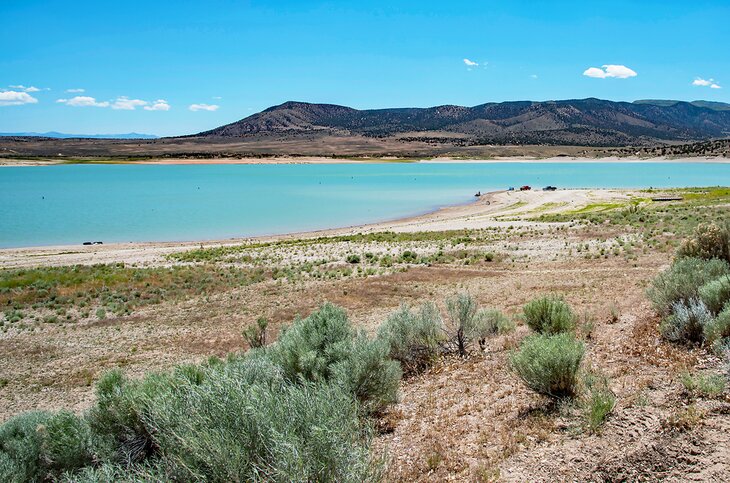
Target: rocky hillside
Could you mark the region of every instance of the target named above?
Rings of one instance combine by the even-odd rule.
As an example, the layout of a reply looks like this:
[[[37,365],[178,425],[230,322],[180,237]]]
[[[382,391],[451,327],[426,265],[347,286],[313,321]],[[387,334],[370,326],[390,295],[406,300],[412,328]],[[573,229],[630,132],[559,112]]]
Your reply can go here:
[[[422,138],[430,142],[459,143],[469,145],[492,144],[548,144],[617,146],[654,144],[661,142],[694,141],[730,137],[730,110],[720,109],[714,103],[667,101],[614,102],[590,98],[591,99],[538,102],[530,101],[491,103],[470,107],[448,105],[428,108],[411,108],[360,110],[338,105],[289,102],[270,108],[241,120],[197,135],[203,137],[217,137],[232,138],[256,135],[273,135],[307,133],[329,133],[341,135],[362,135],[371,137]]]

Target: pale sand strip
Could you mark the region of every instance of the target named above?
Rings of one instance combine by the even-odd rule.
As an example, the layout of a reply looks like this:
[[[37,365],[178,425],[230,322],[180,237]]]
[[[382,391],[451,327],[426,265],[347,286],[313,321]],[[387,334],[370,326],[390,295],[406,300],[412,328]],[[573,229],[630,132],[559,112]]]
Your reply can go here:
[[[116,164],[167,165],[247,165],[257,164],[266,165],[291,164],[348,164],[410,162],[427,164],[440,163],[597,163],[697,163],[730,164],[730,157],[694,157],[682,158],[660,157],[650,158],[628,157],[557,157],[541,158],[513,156],[509,157],[496,157],[488,159],[470,158],[456,158],[444,157],[419,159],[414,157],[408,159],[383,157],[361,158],[291,157],[284,156],[267,158],[154,158],[136,161],[118,160],[100,160],[96,162],[90,159],[81,164]],[[37,166],[63,164],[66,160],[56,160],[50,158],[46,160],[0,158],[0,166]]]
[[[570,189],[551,192],[539,191],[504,191],[485,194],[473,203],[442,208],[427,214],[390,221],[318,231],[249,238],[204,241],[174,242],[114,243],[94,246],[78,245],[0,249],[0,268],[10,268],[122,262],[140,264],[166,264],[165,255],[192,248],[226,246],[245,243],[389,231],[401,232],[436,231],[529,225],[535,223],[530,221],[503,220],[502,217],[512,218],[522,215],[531,215],[579,209],[591,203],[603,203],[629,200],[633,193],[628,190]]]

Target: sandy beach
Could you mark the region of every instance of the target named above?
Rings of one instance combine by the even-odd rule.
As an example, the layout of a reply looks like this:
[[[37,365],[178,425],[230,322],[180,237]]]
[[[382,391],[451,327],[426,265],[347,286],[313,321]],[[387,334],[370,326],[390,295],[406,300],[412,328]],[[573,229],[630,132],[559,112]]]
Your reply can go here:
[[[520,218],[542,214],[576,210],[591,204],[626,202],[636,194],[636,190],[579,189],[567,189],[554,191],[502,191],[484,194],[473,202],[465,205],[448,206],[426,214],[389,221],[316,231],[282,234],[262,237],[196,241],[113,243],[92,246],[72,245],[0,249],[0,267],[6,268],[59,265],[109,263],[120,262],[138,264],[168,264],[164,257],[171,253],[202,247],[214,247],[290,239],[310,238],[389,231],[400,232],[443,231],[465,229],[478,229],[514,226],[529,226],[537,223]]]
[[[65,164],[130,164],[153,165],[248,165],[261,164],[266,165],[289,164],[347,164],[404,162],[429,164],[440,163],[481,163],[485,164],[498,163],[636,163],[707,163],[730,164],[730,158],[717,156],[709,157],[621,157],[617,156],[603,157],[584,157],[566,156],[546,157],[500,156],[486,159],[441,157],[427,158],[369,157],[347,158],[343,157],[291,156],[277,156],[273,157],[209,158],[154,158],[137,160],[131,159],[96,158],[46,158],[40,159],[0,158],[0,167],[9,166],[39,166]]]

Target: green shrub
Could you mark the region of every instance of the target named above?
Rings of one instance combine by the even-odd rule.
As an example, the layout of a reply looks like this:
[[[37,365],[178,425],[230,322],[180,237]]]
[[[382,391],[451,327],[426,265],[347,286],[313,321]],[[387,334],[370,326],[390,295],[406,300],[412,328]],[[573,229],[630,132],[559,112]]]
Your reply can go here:
[[[12,483],[23,483],[29,481],[44,480],[46,476],[42,463],[41,457],[42,435],[39,431],[48,421],[51,417],[50,413],[44,412],[30,412],[13,417],[0,426],[0,481]]]
[[[588,373],[584,379],[584,384],[587,392],[587,396],[584,403],[585,411],[586,424],[590,432],[595,433],[599,432],[605,421],[615,407],[616,403],[616,396],[610,388],[608,384],[608,380],[604,377]]]
[[[529,388],[541,394],[556,398],[570,397],[574,395],[576,390],[578,372],[585,350],[584,344],[576,339],[572,334],[564,333],[555,335],[533,335],[524,340],[519,350],[510,354],[510,366]]]
[[[362,331],[354,339],[349,350],[349,356],[333,366],[333,380],[336,385],[355,397],[362,405],[365,412],[376,413],[382,411],[386,406],[397,402],[398,389],[402,374],[399,363],[390,359],[388,355],[388,347],[383,341],[371,339]]]
[[[576,324],[576,317],[569,305],[565,302],[563,298],[553,295],[548,295],[532,300],[525,305],[523,309],[523,314],[526,324],[535,332],[548,335],[574,331]]]
[[[281,367],[286,377],[292,381],[305,382],[331,382],[337,379],[348,388],[353,389],[357,388],[356,396],[368,409],[375,410],[390,402],[395,401],[400,372],[397,362],[389,359],[387,346],[382,342],[369,340],[366,336],[355,331],[351,325],[344,310],[331,304],[326,304],[305,319],[298,320],[281,334],[277,343],[272,349],[271,354],[273,361]],[[348,368],[352,379],[346,381]],[[362,368],[367,368],[368,372],[363,375]],[[358,379],[368,379],[366,384]]]
[[[730,305],[726,305],[724,309],[712,320],[704,325],[704,333],[705,341],[714,347],[730,336]]]
[[[348,254],[346,258],[346,262],[352,264],[356,264],[360,263],[361,259],[361,257],[357,254]]]
[[[711,313],[702,301],[696,298],[685,301],[675,302],[672,309],[672,314],[665,318],[660,325],[660,331],[665,338],[674,342],[699,342],[703,341],[706,328],[710,325],[713,319]]]
[[[430,366],[436,359],[440,352],[440,344],[445,338],[444,328],[440,313],[434,304],[423,304],[417,311],[404,305],[390,315],[384,323],[378,328],[378,338],[385,343],[389,351],[389,357],[400,362],[405,374],[412,374],[420,372]]]
[[[688,393],[695,396],[710,398],[716,397],[724,392],[726,385],[726,381],[724,376],[719,374],[711,374],[707,375],[699,374],[693,375],[688,372],[685,372],[680,375],[680,380]]]
[[[686,240],[679,249],[678,254],[681,257],[690,257],[706,259],[719,259],[724,260],[730,263],[730,222],[727,221],[720,224],[711,223],[698,225],[692,237]]]
[[[484,349],[487,337],[497,334],[501,326],[503,330],[508,330],[507,323],[501,313],[495,310],[479,309],[477,303],[469,293],[461,293],[446,300],[446,304],[449,323],[446,327],[446,331],[449,336],[449,340],[446,346],[463,357],[467,355],[469,346],[475,341],[479,342],[480,347]]]
[[[251,348],[260,348],[266,346],[268,322],[264,317],[259,317],[255,323],[243,329],[242,336],[249,346]]]
[[[707,283],[701,286],[698,291],[699,297],[713,314],[717,314],[722,311],[724,306],[730,301],[730,275],[725,275],[725,276]]]
[[[205,384],[187,387],[185,391],[167,393],[150,411],[148,418],[157,445],[171,479],[185,481],[365,481],[373,479],[373,470],[369,464],[369,435],[358,419],[358,404],[343,388],[328,384],[293,384],[283,379],[267,383],[246,381],[226,371],[210,375]]]
[[[42,451],[44,464],[57,474],[64,471],[77,469],[92,463],[94,455],[91,430],[87,421],[68,411],[61,411],[49,419],[41,432],[43,436]]]
[[[680,258],[673,263],[671,267],[658,275],[653,281],[647,293],[659,315],[666,316],[672,313],[673,305],[679,302],[686,302],[699,296],[698,291],[700,287],[723,276],[730,274],[730,265],[722,260],[707,260],[696,258]]]

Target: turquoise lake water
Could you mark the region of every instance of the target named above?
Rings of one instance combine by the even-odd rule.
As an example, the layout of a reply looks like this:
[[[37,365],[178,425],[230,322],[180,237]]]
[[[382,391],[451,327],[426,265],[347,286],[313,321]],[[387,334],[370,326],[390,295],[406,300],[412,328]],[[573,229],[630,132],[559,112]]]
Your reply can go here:
[[[633,163],[629,164],[590,163],[461,163],[439,164],[379,163],[375,164],[278,165],[70,165],[0,168],[0,247],[10,247],[82,243],[87,240],[108,242],[201,240],[272,234],[347,226],[380,221],[426,212],[446,205],[469,202],[478,189],[483,192],[528,184],[538,189],[546,185],[577,188],[610,188],[677,187],[730,185],[730,164]]]

